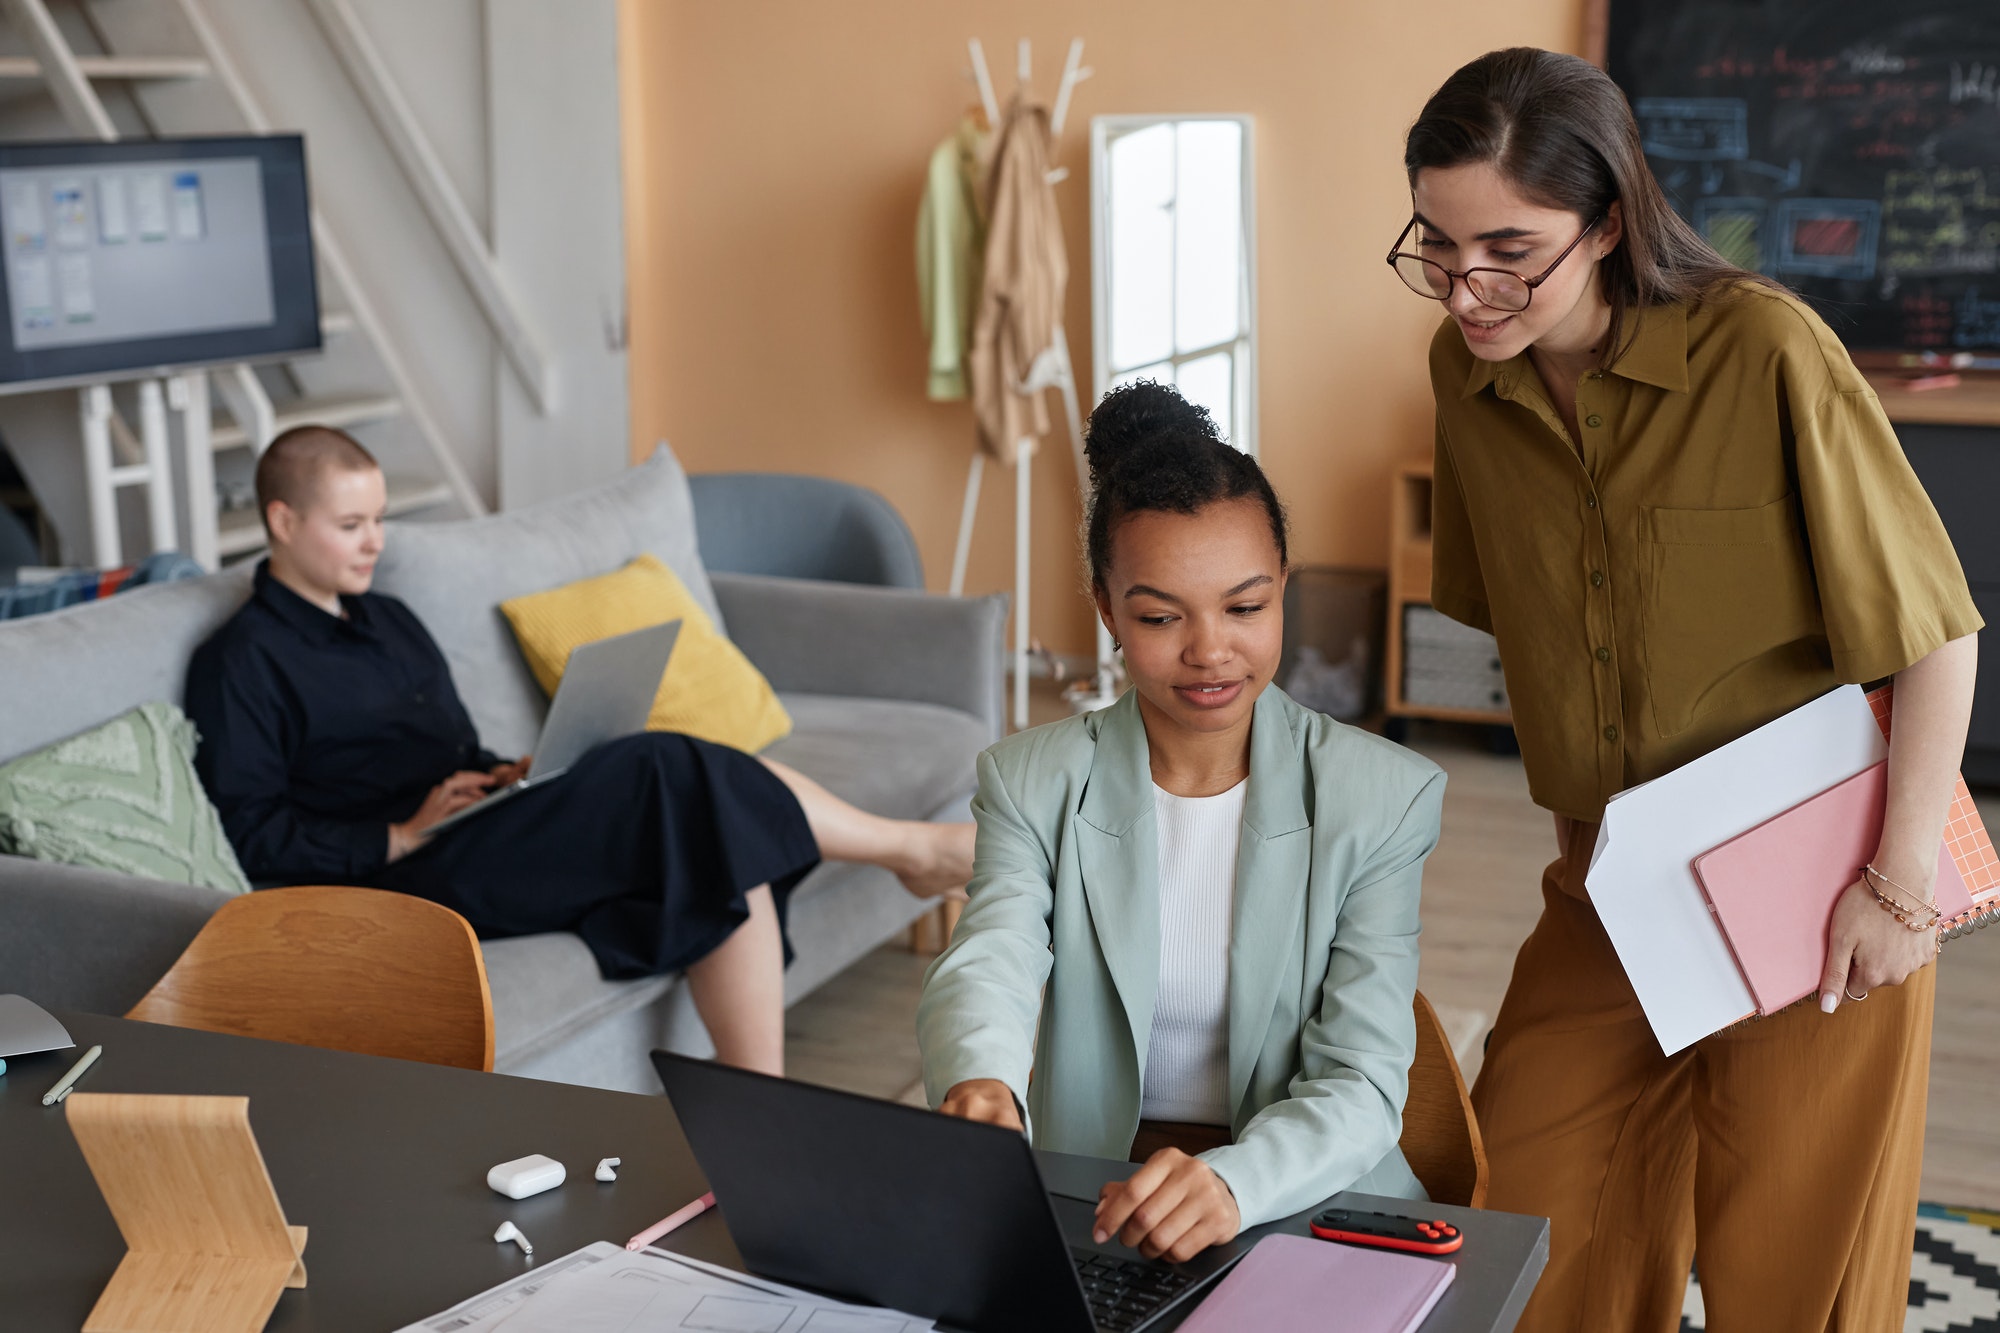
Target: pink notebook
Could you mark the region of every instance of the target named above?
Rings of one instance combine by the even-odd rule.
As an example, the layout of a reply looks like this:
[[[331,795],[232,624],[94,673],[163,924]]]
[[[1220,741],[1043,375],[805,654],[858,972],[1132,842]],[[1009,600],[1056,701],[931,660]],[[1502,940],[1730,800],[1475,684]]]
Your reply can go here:
[[[1886,760],[1695,859],[1694,872],[1762,1014],[1771,1014],[1817,991],[1826,959],[1828,925],[1840,894],[1857,880],[1878,846],[1885,813]],[[1972,899],[1949,842],[1941,849],[1934,896],[1942,918],[1948,921],[1972,911]]]
[[[1258,1242],[1181,1326],[1182,1333],[1270,1333],[1337,1328],[1344,1333],[1414,1333],[1453,1280],[1454,1266],[1440,1260],[1292,1235],[1273,1235]]]

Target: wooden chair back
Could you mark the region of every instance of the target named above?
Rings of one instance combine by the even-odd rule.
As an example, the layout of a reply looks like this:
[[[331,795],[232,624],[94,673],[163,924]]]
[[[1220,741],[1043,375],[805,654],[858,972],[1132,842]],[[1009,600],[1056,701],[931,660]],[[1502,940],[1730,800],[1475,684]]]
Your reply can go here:
[[[406,894],[345,886],[303,886],[259,891],[233,898],[210,918],[174,965],[125,1017],[129,1019],[473,1069],[492,1070],[494,1046],[492,1008],[482,953],[470,924],[450,909]]]
[[[1416,1052],[1410,1074],[1400,1146],[1413,1171],[1434,1201],[1481,1208],[1487,1188],[1488,1170],[1483,1144],[1463,1076],[1439,1018],[1427,999],[1418,991],[1414,1003],[1417,1033]]]

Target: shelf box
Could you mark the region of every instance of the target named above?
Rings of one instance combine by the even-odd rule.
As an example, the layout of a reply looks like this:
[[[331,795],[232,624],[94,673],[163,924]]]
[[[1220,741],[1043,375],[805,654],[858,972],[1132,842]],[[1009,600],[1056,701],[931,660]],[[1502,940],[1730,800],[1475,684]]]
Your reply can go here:
[[[1389,566],[1389,611],[1384,674],[1385,710],[1390,716],[1507,726],[1511,718],[1496,646],[1491,636],[1455,623],[1431,607],[1433,478],[1429,462],[1401,466],[1392,482]]]

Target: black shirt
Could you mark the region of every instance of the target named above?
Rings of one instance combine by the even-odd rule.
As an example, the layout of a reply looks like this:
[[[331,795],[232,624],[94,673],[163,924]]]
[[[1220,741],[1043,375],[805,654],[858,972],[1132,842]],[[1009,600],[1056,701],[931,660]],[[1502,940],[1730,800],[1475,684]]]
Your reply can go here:
[[[387,864],[387,826],[412,816],[432,788],[455,771],[491,768],[503,761],[482,748],[440,651],[415,615],[397,599],[378,594],[341,597],[345,619],[318,608],[273,578],[266,562],[257,568],[253,598],[193,654],[186,689],[186,710],[201,735],[195,764],[247,876],[256,881],[353,883],[367,879]]]

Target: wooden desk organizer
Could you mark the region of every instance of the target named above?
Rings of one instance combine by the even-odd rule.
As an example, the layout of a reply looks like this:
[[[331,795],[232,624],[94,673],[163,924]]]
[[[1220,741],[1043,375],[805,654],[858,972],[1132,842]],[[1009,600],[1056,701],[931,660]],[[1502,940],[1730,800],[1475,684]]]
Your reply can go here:
[[[260,1333],[283,1290],[307,1285],[302,1255],[307,1229],[287,1225],[248,1120],[247,1097],[73,1093],[64,1103],[70,1127],[129,1248],[82,1329],[93,1333]]]

